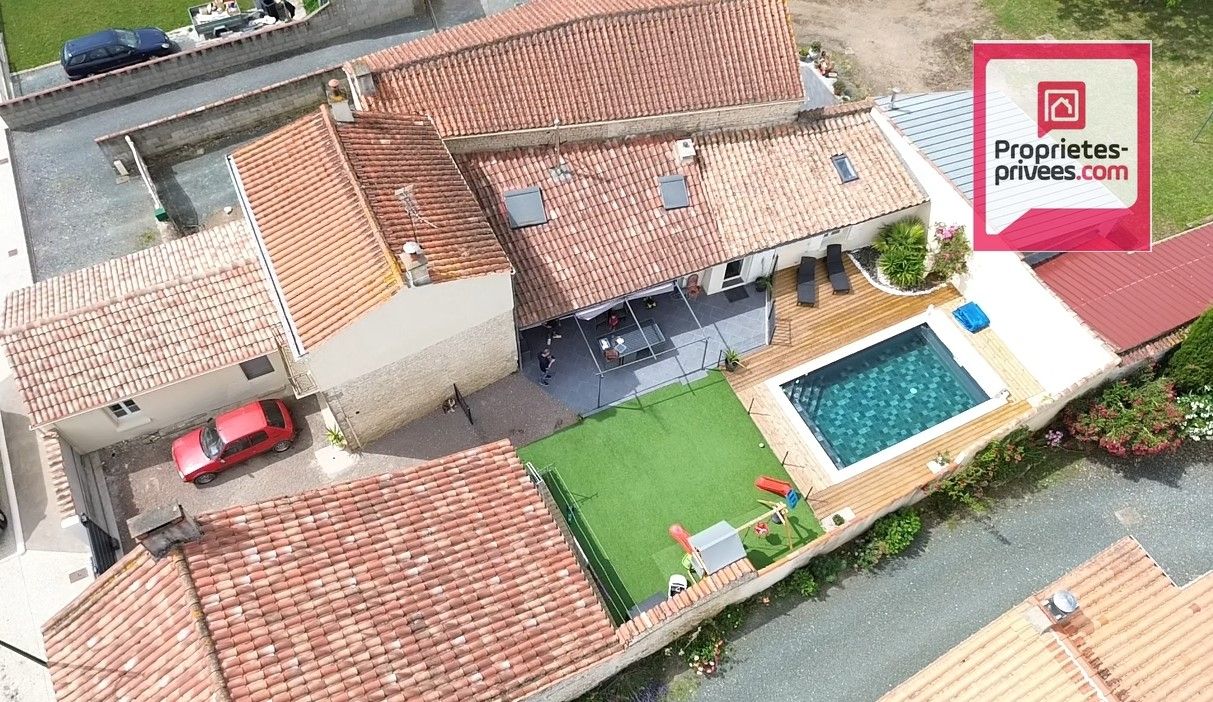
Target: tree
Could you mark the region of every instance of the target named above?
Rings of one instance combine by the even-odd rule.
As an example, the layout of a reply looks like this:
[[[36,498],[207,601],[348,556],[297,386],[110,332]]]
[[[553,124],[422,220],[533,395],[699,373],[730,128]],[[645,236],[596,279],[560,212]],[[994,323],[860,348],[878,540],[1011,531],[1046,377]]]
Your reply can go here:
[[[1213,384],[1213,307],[1201,315],[1191,326],[1185,339],[1176,350],[1168,363],[1166,372],[1181,392],[1190,392]]]

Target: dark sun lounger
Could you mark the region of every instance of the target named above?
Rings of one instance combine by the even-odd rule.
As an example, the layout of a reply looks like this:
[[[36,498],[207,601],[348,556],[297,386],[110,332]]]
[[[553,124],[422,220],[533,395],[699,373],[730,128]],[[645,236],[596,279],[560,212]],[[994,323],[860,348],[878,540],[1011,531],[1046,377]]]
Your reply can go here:
[[[797,292],[798,304],[802,305],[815,306],[817,302],[816,276],[816,266],[818,259],[806,256],[801,259],[797,272]]]
[[[827,246],[826,265],[831,285],[835,294],[851,293],[851,286],[843,265],[841,244],[832,244]]]

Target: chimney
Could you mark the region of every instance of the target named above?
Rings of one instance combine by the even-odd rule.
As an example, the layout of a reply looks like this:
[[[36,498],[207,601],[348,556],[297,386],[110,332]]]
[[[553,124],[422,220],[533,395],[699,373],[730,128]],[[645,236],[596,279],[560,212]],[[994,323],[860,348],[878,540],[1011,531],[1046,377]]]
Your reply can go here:
[[[186,513],[179,503],[171,507],[161,508],[139,514],[127,520],[128,528],[133,538],[146,549],[158,560],[165,556],[172,548],[201,538],[202,534],[198,523]]]
[[[330,108],[334,121],[338,123],[353,123],[355,119],[351,105],[348,101],[338,101],[330,104]]]
[[[376,94],[376,87],[374,77],[368,65],[362,60],[356,60],[352,62],[352,71],[357,93],[364,96]]]
[[[674,159],[676,164],[681,167],[689,165],[695,161],[696,153],[696,147],[694,141],[689,138],[676,141],[674,145]]]
[[[890,89],[889,109],[891,110],[896,109],[896,101],[901,91],[899,87],[894,87]]]
[[[428,269],[428,261],[420,245],[413,240],[405,243],[402,249],[402,258],[405,271],[410,287],[429,284],[431,281]]]
[[[330,104],[347,101],[348,97],[346,94],[341,80],[337,78],[330,79],[326,86],[326,98]]]

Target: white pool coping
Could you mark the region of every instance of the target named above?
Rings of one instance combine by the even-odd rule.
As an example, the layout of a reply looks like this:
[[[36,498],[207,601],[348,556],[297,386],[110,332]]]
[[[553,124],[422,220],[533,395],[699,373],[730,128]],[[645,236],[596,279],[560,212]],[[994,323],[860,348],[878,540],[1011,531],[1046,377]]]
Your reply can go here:
[[[1009,400],[1009,391],[1004,381],[966,337],[967,333],[954,322],[950,314],[931,306],[924,312],[831,352],[817,357],[767,380],[764,385],[799,436],[819,463],[826,468],[822,477],[834,484],[853,478],[867,470],[942,436],[1006,404]],[[846,467],[836,465],[782,390],[783,384],[920,325],[926,323],[951,353],[957,365],[966,370],[990,399]]]

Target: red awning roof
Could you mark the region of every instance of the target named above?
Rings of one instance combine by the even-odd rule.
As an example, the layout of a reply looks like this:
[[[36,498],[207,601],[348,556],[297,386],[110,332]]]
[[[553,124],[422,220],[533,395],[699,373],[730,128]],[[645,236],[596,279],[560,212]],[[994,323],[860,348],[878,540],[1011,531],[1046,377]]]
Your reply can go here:
[[[1066,253],[1035,268],[1038,276],[1064,300],[1087,324],[1121,352],[1148,342],[1190,322],[1213,304],[1213,226],[1212,222],[1156,244],[1152,252],[1128,254],[1098,253]]]

